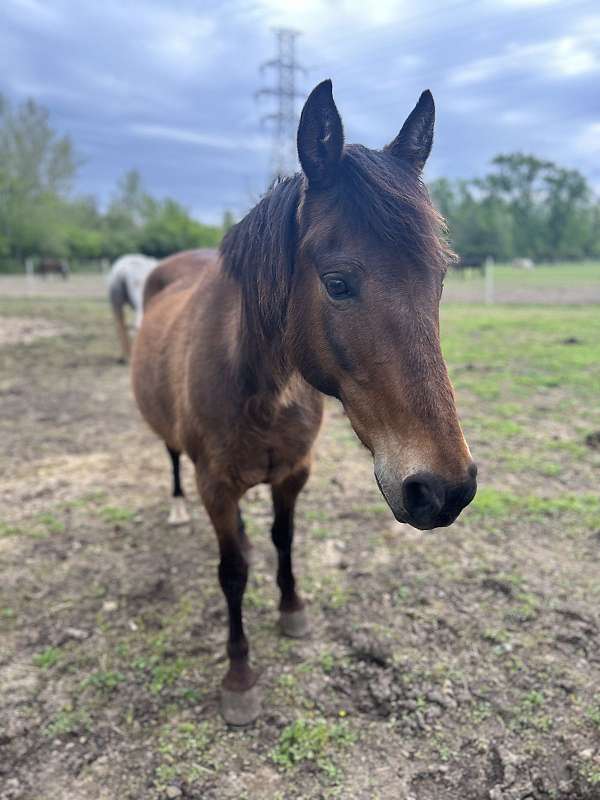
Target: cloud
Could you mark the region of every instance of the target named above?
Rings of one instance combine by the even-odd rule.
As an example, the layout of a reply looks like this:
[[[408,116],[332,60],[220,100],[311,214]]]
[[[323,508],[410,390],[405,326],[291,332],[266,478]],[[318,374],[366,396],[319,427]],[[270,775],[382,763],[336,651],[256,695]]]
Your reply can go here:
[[[600,155],[600,121],[594,121],[586,124],[576,137],[576,144],[577,148],[586,153],[597,155]]]
[[[133,135],[158,140],[162,140],[216,149],[235,151],[239,150],[259,151],[267,149],[269,145],[265,138],[255,137],[250,138],[239,136],[216,135],[204,133],[188,129],[155,124],[134,124],[129,126],[129,130]]]
[[[120,174],[132,167],[139,168],[150,191],[173,196],[184,204],[216,219],[225,206],[241,211],[263,190],[269,175],[270,131],[260,129],[260,115],[277,109],[273,97],[255,103],[254,92],[262,85],[276,85],[276,72],[259,73],[259,65],[275,55],[274,25],[293,26],[303,31],[297,42],[298,60],[310,69],[297,75],[297,87],[303,95],[323,77],[331,76],[348,138],[377,148],[394,136],[424,87],[432,88],[438,112],[436,143],[428,174],[470,177],[482,173],[495,153],[525,150],[581,169],[592,177],[598,168],[598,74],[600,70],[600,17],[595,0],[567,3],[556,0],[444,0],[426,0],[418,7],[406,0],[202,0],[84,1],[0,0],[0,90],[17,103],[31,95],[49,107],[52,124],[62,133],[71,133],[85,160],[77,187],[107,197]]]
[[[28,27],[37,28],[49,27],[51,28],[59,26],[63,22],[63,18],[58,8],[53,4],[39,0],[4,0],[3,7],[3,11],[11,18]]]
[[[504,51],[489,57],[478,59],[456,68],[449,77],[449,83],[458,86],[485,81],[503,74],[507,75],[517,72],[542,75],[548,77],[569,78],[591,73],[600,72],[600,44],[595,37],[581,34],[564,36],[545,42],[521,45],[509,44]]]

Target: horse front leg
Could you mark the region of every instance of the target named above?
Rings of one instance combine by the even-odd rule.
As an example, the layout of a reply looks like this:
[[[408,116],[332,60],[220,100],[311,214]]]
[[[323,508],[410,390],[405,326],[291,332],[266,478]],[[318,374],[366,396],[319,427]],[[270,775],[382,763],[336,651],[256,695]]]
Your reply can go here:
[[[253,722],[260,714],[260,697],[256,673],[251,667],[249,661],[249,646],[244,630],[242,614],[242,604],[248,576],[248,563],[240,533],[239,498],[225,485],[207,487],[204,481],[198,480],[200,493],[217,535],[220,555],[218,574],[220,584],[226,599],[228,611],[228,633],[227,652],[229,659],[229,668],[222,682],[221,695],[221,713],[228,724],[239,726]]]
[[[278,559],[277,581],[280,589],[280,612],[279,625],[283,634],[295,638],[305,637],[309,631],[309,624],[303,601],[297,592],[292,563],[292,554],[294,530],[294,513],[296,501],[309,476],[309,466],[304,466],[280,483],[272,485],[272,495],[274,510],[274,520],[272,528],[272,540],[277,551]]]

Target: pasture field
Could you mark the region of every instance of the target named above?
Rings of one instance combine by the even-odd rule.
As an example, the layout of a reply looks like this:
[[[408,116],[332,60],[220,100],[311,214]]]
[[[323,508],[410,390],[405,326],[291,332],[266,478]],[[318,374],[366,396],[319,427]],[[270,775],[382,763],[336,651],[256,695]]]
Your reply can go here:
[[[314,626],[310,638],[300,641],[281,639],[276,630],[275,558],[269,535],[271,514],[266,486],[250,491],[242,510],[257,553],[245,601],[247,628],[263,691],[263,718],[246,730],[229,730],[218,716],[218,686],[225,667],[225,605],[216,579],[217,545],[203,510],[195,502],[191,528],[166,529],[169,483],[167,456],[134,410],[126,368],[116,364],[117,346],[106,303],[91,297],[4,297],[0,301],[0,572],[0,800],[215,800],[323,798],[406,800],[599,800],[600,788],[600,306],[581,304],[600,289],[600,270],[586,267],[568,285],[580,287],[579,305],[477,305],[448,301],[443,308],[443,342],[467,438],[480,469],[479,496],[452,527],[426,534],[395,523],[376,487],[369,455],[361,448],[337,403],[329,401],[313,474],[297,508],[296,566]],[[506,287],[517,294],[531,278],[520,271]],[[459,299],[461,280],[452,277],[447,293],[451,301]],[[194,497],[191,468],[185,463],[184,479],[190,497]]]

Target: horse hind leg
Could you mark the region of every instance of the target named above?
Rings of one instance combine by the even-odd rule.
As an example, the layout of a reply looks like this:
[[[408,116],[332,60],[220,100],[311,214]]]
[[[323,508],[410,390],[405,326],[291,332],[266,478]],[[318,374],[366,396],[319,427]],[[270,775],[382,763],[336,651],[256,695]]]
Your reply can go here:
[[[297,498],[308,478],[309,472],[308,468],[303,468],[280,483],[272,486],[272,494],[274,510],[274,520],[272,528],[272,540],[277,551],[278,559],[277,581],[281,592],[279,608],[279,628],[284,635],[294,638],[303,638],[309,633],[310,627],[304,603],[297,591],[292,565],[292,551],[294,531],[294,511]]]
[[[174,527],[188,524],[191,520],[186,505],[185,496],[181,485],[180,474],[180,452],[174,450],[166,446],[171,460],[172,470],[172,496],[171,507],[168,519],[168,524]]]

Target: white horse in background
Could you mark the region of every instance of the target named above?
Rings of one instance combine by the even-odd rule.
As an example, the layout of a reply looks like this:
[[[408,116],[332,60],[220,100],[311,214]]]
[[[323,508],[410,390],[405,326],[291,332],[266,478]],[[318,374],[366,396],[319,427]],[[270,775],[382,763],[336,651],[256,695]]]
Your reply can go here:
[[[135,328],[138,329],[141,323],[143,311],[143,293],[146,279],[158,262],[156,259],[139,254],[129,254],[121,257],[112,265],[108,278],[109,299],[114,314],[117,332],[122,351],[122,361],[126,362],[129,358],[131,347],[129,334],[125,321],[124,309],[127,304],[135,311]]]

